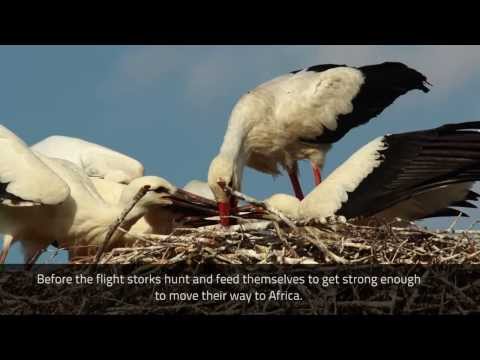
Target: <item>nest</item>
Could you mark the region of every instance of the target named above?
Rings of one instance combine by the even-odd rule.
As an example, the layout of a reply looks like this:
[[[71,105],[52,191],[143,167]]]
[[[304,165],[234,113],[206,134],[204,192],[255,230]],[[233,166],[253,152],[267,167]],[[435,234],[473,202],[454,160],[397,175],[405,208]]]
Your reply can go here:
[[[132,247],[116,248],[102,254],[98,264],[129,264],[134,263],[164,265],[183,263],[191,265],[208,263],[223,264],[286,264],[290,265],[303,264],[421,264],[425,265],[444,264],[480,264],[480,231],[430,231],[412,224],[407,227],[401,227],[372,220],[366,226],[353,223],[325,224],[298,224],[287,226],[275,221],[263,221],[234,226],[227,230],[212,226],[203,228],[177,229],[170,235],[156,235],[134,234],[138,239]],[[89,264],[95,261],[94,257],[84,257],[72,260],[73,264]]]
[[[411,287],[398,285],[374,288],[367,286],[336,286],[330,287],[297,285],[273,288],[279,290],[299,293],[303,301],[272,300],[247,302],[237,301],[175,301],[171,299],[161,302],[152,300],[154,291],[187,292],[193,288],[175,284],[166,288],[161,286],[107,287],[100,285],[54,286],[40,288],[34,282],[34,272],[5,272],[0,279],[0,314],[270,314],[461,314],[480,313],[480,271],[470,265],[480,264],[480,231],[429,231],[413,225],[406,227],[378,223],[362,224],[349,223],[333,224],[296,224],[292,227],[276,221],[264,221],[234,226],[227,231],[214,227],[190,229],[177,229],[172,235],[139,235],[135,245],[128,248],[115,248],[101,255],[97,266],[109,273],[125,267],[118,265],[101,265],[106,264],[136,264],[135,273],[164,274],[167,269],[175,268],[175,274],[194,273],[192,269],[200,264],[214,266],[214,272],[246,273],[252,269],[257,272],[266,264],[267,274],[286,273],[290,276],[296,271],[313,273],[317,271],[332,274],[362,273],[360,269],[377,264],[382,272],[395,271],[406,274],[416,271],[423,281],[421,286]],[[57,274],[83,273],[95,261],[95,257],[77,258],[64,268],[54,268]],[[201,287],[214,293],[221,291],[260,291],[271,292],[273,287],[264,285],[227,287],[216,284]]]
[[[227,191],[238,200],[242,200],[250,204],[231,219],[239,223],[226,229],[217,225],[183,228],[177,227],[171,235],[129,234],[138,240],[132,246],[105,251],[116,231],[126,232],[121,226],[127,214],[148,191],[148,187],[144,187],[135,196],[109,230],[102,245],[94,256],[86,256],[71,260],[75,264],[129,264],[134,263],[164,265],[183,263],[190,265],[207,263],[222,264],[286,264],[290,265],[305,264],[462,264],[478,264],[480,260],[480,233],[468,231],[454,233],[447,231],[434,233],[421,228],[410,222],[405,227],[405,222],[400,219],[387,224],[375,218],[361,218],[348,223],[343,216],[305,220],[292,220],[276,209],[252,197],[227,187]],[[451,227],[455,225],[457,218]]]

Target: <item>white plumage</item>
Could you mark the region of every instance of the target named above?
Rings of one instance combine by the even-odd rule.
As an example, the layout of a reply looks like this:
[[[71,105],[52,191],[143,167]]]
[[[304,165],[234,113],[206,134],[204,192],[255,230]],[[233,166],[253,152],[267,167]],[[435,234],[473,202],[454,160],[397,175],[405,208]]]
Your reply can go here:
[[[266,205],[279,211],[291,219],[299,219],[299,213],[300,200],[293,196],[287,194],[283,194],[275,194],[271,196],[263,201]]]
[[[134,179],[144,175],[144,167],[140,162],[126,155],[106,147],[77,138],[57,135],[51,136],[31,146],[31,149],[46,156],[68,160],[72,162],[84,170],[88,176],[103,178],[113,181],[127,184]]]
[[[102,243],[109,227],[121,213],[127,204],[144,185],[149,185],[150,189],[129,214],[123,224],[127,229],[150,211],[160,206],[167,206],[172,204],[171,196],[176,192],[176,188],[165,180],[157,177],[144,177],[135,179],[123,189],[119,201],[115,204],[104,201],[87,175],[76,165],[69,161],[33,153],[23,141],[5,127],[0,126],[0,139],[3,155],[0,159],[0,177],[1,181],[0,204],[0,232],[7,234],[0,259],[3,263],[12,241],[20,240],[24,250],[26,261],[30,260],[36,253],[55,241],[63,248],[68,248],[73,256],[82,253],[92,246],[96,247]],[[123,241],[122,238],[118,237],[115,241]]]
[[[69,196],[69,188],[64,182],[30,151],[27,145],[8,129],[0,125],[0,146],[2,149],[2,155],[0,161],[0,182],[5,187],[5,191],[12,196],[1,197],[1,203],[6,205],[15,206],[32,206],[36,204],[56,205],[64,201]]]
[[[214,200],[214,196],[207,182],[202,181],[198,180],[192,180],[186,184],[183,188],[185,190],[196,195],[201,196],[207,199]]]

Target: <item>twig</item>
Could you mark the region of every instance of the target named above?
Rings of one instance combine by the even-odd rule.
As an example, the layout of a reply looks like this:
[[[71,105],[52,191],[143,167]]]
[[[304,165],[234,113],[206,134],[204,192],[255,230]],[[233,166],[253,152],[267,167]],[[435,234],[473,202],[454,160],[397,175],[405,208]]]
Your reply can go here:
[[[469,297],[460,289],[454,284],[442,276],[438,274],[437,279],[439,280],[445,284],[449,286],[453,289],[455,293],[457,293],[461,299],[467,302],[471,305],[475,305],[477,303]]]
[[[453,231],[455,226],[460,218],[461,218],[462,214],[460,211],[459,213],[456,218],[455,218],[451,224],[447,229],[448,233],[449,232]]]
[[[347,264],[350,262],[349,261],[335,254],[328,249],[327,246],[310,231],[307,231],[311,234],[312,238],[307,239],[320,250],[321,250],[325,257],[329,258],[338,263],[343,264]]]
[[[122,224],[128,214],[150,189],[150,185],[146,185],[142,187],[128,204],[127,206],[116,220],[109,228],[109,230],[106,235],[104,241],[97,252],[94,260],[94,264],[98,264],[101,257],[108,245],[115,232]]]
[[[278,217],[290,227],[293,229],[296,229],[296,225],[283,214],[278,210],[268,205],[267,204],[252,197],[235,190],[225,185],[225,189],[232,195],[253,205],[260,207]]]

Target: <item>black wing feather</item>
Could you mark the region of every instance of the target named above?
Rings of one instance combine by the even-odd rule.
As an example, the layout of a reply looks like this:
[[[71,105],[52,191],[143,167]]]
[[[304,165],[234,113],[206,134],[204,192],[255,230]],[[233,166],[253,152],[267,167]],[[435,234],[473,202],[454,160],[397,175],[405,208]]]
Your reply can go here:
[[[417,220],[438,217],[454,217],[458,216],[463,217],[469,217],[469,215],[459,210],[448,208],[447,208],[435,212]]]
[[[366,123],[373,118],[379,115],[399,97],[412,90],[420,90],[426,93],[430,90],[424,85],[428,83],[426,77],[418,71],[398,62],[385,62],[385,63],[360,67],[358,69],[363,73],[365,80],[357,95],[352,101],[353,109],[351,113],[338,116],[337,121],[338,127],[334,130],[324,129],[322,135],[312,139],[299,139],[304,142],[315,143],[333,143],[338,141],[348,132],[353,128]],[[344,66],[344,65],[319,65],[311,68],[313,72],[315,68],[321,69],[317,71],[325,71],[329,67]],[[324,70],[322,66],[327,66]]]
[[[382,163],[369,174],[353,192],[349,193],[348,200],[336,214],[351,218],[361,216],[371,216],[421,192],[435,189],[445,185],[471,182],[480,180],[480,132],[471,130],[480,128],[480,121],[442,126],[436,129],[384,136],[384,143],[387,147],[379,152],[379,157],[383,159]],[[475,200],[480,196],[471,190],[464,200]],[[448,151],[437,145],[448,142]]]
[[[455,207],[473,208],[477,208],[477,206],[476,205],[471,203],[471,202],[464,200],[460,200],[462,201],[456,201],[450,204],[450,206]]]

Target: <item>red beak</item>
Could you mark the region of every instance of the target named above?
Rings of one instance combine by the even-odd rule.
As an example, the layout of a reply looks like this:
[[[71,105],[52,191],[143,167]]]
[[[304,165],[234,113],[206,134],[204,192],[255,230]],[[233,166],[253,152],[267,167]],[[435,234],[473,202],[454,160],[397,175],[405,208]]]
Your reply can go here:
[[[230,201],[226,201],[228,202],[220,202],[218,203],[218,207],[220,218],[220,224],[223,226],[228,227],[230,224],[230,209],[231,211]]]
[[[221,181],[217,183],[219,184],[219,186],[223,189],[227,197],[227,201],[218,203],[218,207],[220,219],[220,223],[221,225],[226,227],[230,226],[230,216],[232,209],[236,209],[237,205],[237,200],[236,198],[231,196],[226,190],[226,186],[225,182]]]

